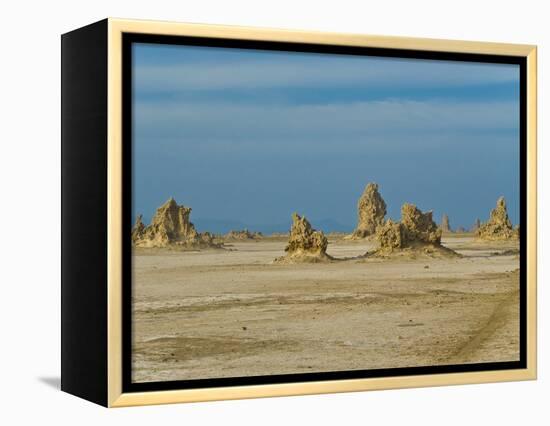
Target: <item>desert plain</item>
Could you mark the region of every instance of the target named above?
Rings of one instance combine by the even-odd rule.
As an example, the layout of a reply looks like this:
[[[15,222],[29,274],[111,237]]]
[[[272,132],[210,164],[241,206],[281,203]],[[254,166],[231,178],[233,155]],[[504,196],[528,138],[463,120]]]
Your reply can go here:
[[[473,233],[443,234],[441,243],[461,255],[456,257],[380,258],[362,256],[378,246],[374,239],[349,240],[340,235],[328,235],[328,254],[336,260],[326,263],[277,263],[272,260],[284,255],[287,237],[271,237],[227,243],[221,249],[133,248],[132,325],[132,381],[137,382],[165,381],[281,374],[494,362],[519,360],[519,243],[517,239],[498,241],[478,240]]]

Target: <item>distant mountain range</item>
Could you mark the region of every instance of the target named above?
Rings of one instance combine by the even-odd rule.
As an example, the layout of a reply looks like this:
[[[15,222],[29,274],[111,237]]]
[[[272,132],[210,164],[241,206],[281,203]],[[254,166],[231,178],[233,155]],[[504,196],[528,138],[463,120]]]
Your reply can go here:
[[[246,228],[251,231],[257,231],[267,235],[274,233],[284,233],[289,231],[291,226],[291,221],[289,218],[288,222],[265,224],[252,224],[234,220],[227,220],[207,218],[197,218],[192,220],[198,231],[202,232],[207,231],[217,234],[224,234],[232,230],[241,230]],[[328,218],[316,221],[314,220],[311,221],[313,227],[326,233],[335,232],[349,232],[353,231],[354,226],[345,225],[333,219]]]

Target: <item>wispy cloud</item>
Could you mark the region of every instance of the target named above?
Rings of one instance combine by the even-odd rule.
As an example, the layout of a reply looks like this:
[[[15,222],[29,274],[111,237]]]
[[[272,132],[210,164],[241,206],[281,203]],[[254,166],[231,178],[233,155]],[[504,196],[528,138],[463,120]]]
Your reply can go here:
[[[281,143],[292,143],[297,140],[315,140],[320,148],[325,141],[332,143],[336,140],[357,140],[367,135],[388,135],[398,133],[410,135],[437,132],[443,135],[450,132],[487,131],[493,130],[504,131],[517,129],[519,117],[518,105],[513,102],[456,102],[387,100],[385,101],[359,102],[344,104],[304,105],[265,105],[259,104],[201,103],[189,104],[160,102],[156,103],[137,103],[135,113],[136,133],[142,136],[180,138],[185,139],[187,143],[202,144],[209,140],[230,140],[234,143],[242,142],[257,145],[259,140],[277,140]]]
[[[156,92],[205,91],[228,89],[301,88],[330,86],[337,87],[406,87],[410,88],[435,87],[459,87],[473,85],[504,83],[518,81],[518,66],[445,61],[396,59],[365,57],[344,57],[335,55],[287,54],[251,51],[228,52],[218,48],[219,53],[217,62],[198,62],[186,61],[185,50],[181,52],[181,61],[164,65],[144,64],[135,68],[135,83],[141,93]]]
[[[262,220],[278,223],[296,209],[318,218],[327,218],[354,223],[356,201],[366,182],[374,180],[380,183],[391,214],[398,215],[400,205],[405,201],[417,202],[422,208],[451,213],[454,224],[468,225],[477,217],[484,218],[498,195],[506,195],[513,218],[517,217],[518,193],[518,132],[519,108],[517,99],[519,75],[518,66],[301,54],[160,46],[156,45],[136,51],[134,104],[134,200],[138,212],[151,212],[169,194],[193,206],[195,217],[210,217],[223,205],[224,218],[258,223]]]

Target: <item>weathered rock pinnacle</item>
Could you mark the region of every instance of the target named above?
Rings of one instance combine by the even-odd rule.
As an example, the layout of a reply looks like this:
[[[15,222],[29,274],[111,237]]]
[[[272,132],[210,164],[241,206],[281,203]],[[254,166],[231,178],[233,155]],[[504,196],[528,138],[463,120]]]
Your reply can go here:
[[[489,221],[480,225],[479,229],[476,231],[479,238],[487,240],[502,240],[516,238],[518,237],[518,233],[514,230],[511,222],[508,216],[505,199],[501,196],[497,201],[495,208],[491,211]]]
[[[132,229],[131,237],[134,244],[138,241],[142,239],[144,234],[145,228],[145,226],[142,221],[142,216],[141,214],[137,216],[136,221],[133,228]]]
[[[145,227],[142,222],[142,215],[138,216],[132,232],[132,239],[135,246],[142,247],[165,247],[170,246],[203,247],[216,246],[210,233],[198,233],[190,219],[191,208],[182,205],[178,205],[174,199],[170,198],[167,202],[157,209],[150,225]]]
[[[375,235],[378,227],[384,224],[384,220],[386,213],[386,204],[378,191],[378,185],[375,183],[369,183],[366,187],[357,204],[358,216],[358,224],[351,237],[357,239],[367,237],[371,235]]]
[[[405,243],[411,245],[417,243],[439,245],[441,244],[441,231],[433,221],[432,212],[430,211],[424,213],[415,206],[416,205],[405,203],[401,209],[401,223],[405,229]]]
[[[442,232],[447,232],[445,233],[452,232],[451,226],[450,228],[449,218],[447,214],[443,214],[441,222],[441,228]]]
[[[308,220],[304,217],[294,213],[292,216],[293,221],[290,232],[287,246],[285,248],[286,255],[275,260],[277,262],[290,263],[313,262],[322,262],[331,260],[330,256],[325,253],[328,245],[328,241],[323,232],[313,229]]]

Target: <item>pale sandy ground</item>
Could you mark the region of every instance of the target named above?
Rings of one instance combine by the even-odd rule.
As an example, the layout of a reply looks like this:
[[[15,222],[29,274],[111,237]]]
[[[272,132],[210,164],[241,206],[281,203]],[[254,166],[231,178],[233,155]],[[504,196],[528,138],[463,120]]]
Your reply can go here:
[[[133,380],[138,382],[400,367],[519,360],[519,258],[516,254],[501,255],[506,250],[517,248],[517,243],[479,243],[469,236],[447,236],[443,243],[464,255],[461,259],[413,260],[354,260],[325,264],[282,265],[270,262],[283,254],[284,241],[236,242],[227,251],[178,252],[166,250],[137,250],[134,257],[133,320]],[[358,256],[375,247],[374,243],[334,240],[329,243],[329,254],[338,257]]]

